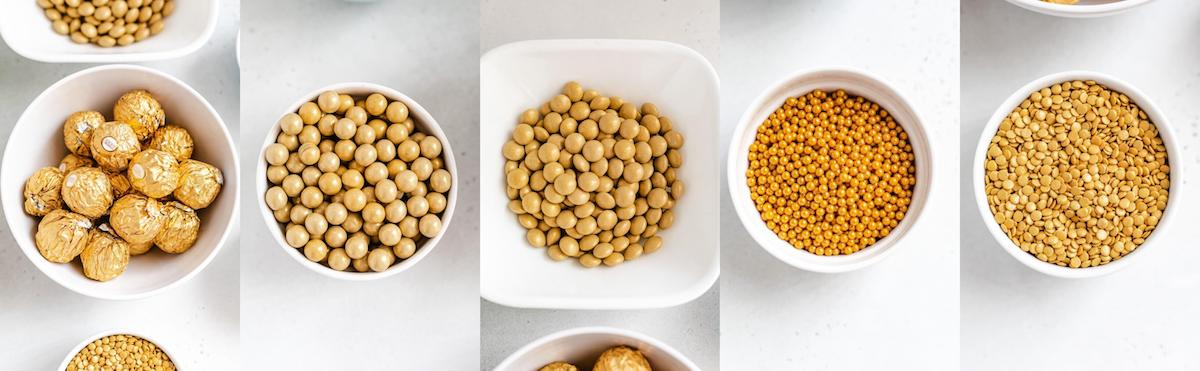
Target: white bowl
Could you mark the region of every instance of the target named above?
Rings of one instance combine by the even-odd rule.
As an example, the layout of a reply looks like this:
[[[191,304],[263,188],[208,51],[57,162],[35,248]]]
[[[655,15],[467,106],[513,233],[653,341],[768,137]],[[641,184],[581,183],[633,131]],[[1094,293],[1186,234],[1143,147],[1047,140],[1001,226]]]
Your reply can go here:
[[[1082,0],[1077,4],[1071,5],[1050,3],[1039,0],[1007,0],[1011,3],[1026,9],[1049,15],[1072,18],[1087,18],[1108,16],[1120,13],[1150,2],[1152,0]]]
[[[482,298],[510,307],[577,309],[633,309],[667,307],[691,301],[709,289],[719,274],[719,240],[718,167],[719,159],[715,151],[719,116],[718,79],[711,65],[698,53],[681,45],[658,41],[632,40],[543,40],[512,43],[491,50],[481,58],[480,133],[481,167],[480,208],[482,224],[480,259],[480,290]],[[607,95],[614,95],[639,104],[649,101],[655,103],[687,140],[682,150],[685,162],[678,173],[688,191],[675,206],[676,224],[660,234],[665,242],[662,250],[618,266],[587,269],[572,261],[553,262],[543,249],[530,247],[524,231],[507,207],[501,147],[510,136],[520,111],[546,103],[571,79]]]
[[[628,330],[605,327],[584,327],[565,330],[542,337],[519,349],[499,364],[493,371],[520,371],[537,370],[550,363],[560,361],[571,363],[583,370],[591,369],[594,361],[607,349],[621,345],[633,347],[640,351],[656,371],[700,371],[698,367],[679,352],[662,342],[643,334]]]
[[[343,280],[362,281],[380,279],[394,275],[410,268],[426,257],[437,245],[451,224],[457,200],[459,174],[457,170],[452,145],[434,118],[414,100],[396,90],[376,84],[361,82],[350,82],[326,86],[303,95],[292,105],[280,113],[278,117],[295,112],[306,102],[314,101],[322,92],[333,91],[343,94],[348,94],[360,99],[372,93],[378,93],[393,101],[401,101],[407,105],[417,128],[428,135],[432,135],[441,141],[445,168],[450,172],[452,180],[451,188],[447,195],[447,205],[442,217],[443,228],[436,236],[427,240],[419,246],[414,255],[394,265],[382,272],[337,271],[322,264],[310,261],[303,253],[301,249],[291,247],[286,241],[283,229],[275,219],[272,212],[266,205],[262,198],[270,187],[266,177],[267,163],[263,154],[269,145],[275,142],[281,130],[277,124],[272,125],[266,136],[259,152],[254,180],[258,197],[255,201],[261,215],[268,226],[268,231],[282,249],[298,263],[313,271],[326,276]]]
[[[983,221],[991,235],[1001,247],[1020,262],[1034,270],[1048,275],[1065,278],[1084,278],[1105,275],[1126,267],[1142,256],[1159,241],[1180,204],[1179,193],[1182,189],[1183,176],[1182,172],[1183,158],[1180,153],[1174,132],[1162,111],[1141,91],[1129,84],[1109,75],[1088,71],[1067,71],[1044,76],[1027,84],[1015,92],[999,106],[984,128],[976,148],[974,160],[971,164],[975,201]],[[1141,108],[1157,128],[1167,150],[1168,162],[1171,166],[1170,181],[1167,206],[1156,228],[1143,244],[1125,256],[1102,266],[1083,268],[1069,268],[1041,261],[1034,256],[1021,250],[997,224],[986,199],[984,162],[989,145],[1003,119],[1034,92],[1051,85],[1073,80],[1093,80],[1115,91],[1125,94]]]
[[[166,19],[163,31],[142,41],[127,46],[103,48],[93,44],[77,44],[71,41],[68,36],[55,33],[51,27],[51,21],[46,17],[42,8],[33,1],[18,0],[5,2],[8,6],[0,15],[0,35],[13,51],[29,59],[53,63],[102,63],[141,62],[177,58],[191,53],[203,46],[210,38],[218,21],[219,0],[176,0],[176,10]]]
[[[108,330],[91,336],[82,341],[66,354],[67,355],[56,370],[66,370],[72,359],[90,343],[101,338],[113,335],[130,335],[138,337],[148,341],[154,344],[166,354],[177,369],[185,369],[189,368],[185,362],[178,357],[178,354],[173,353],[161,342],[141,332],[121,330]]]
[[[847,68],[830,68],[804,71],[789,76],[768,89],[747,108],[734,132],[727,163],[728,186],[732,202],[743,225],[754,240],[769,253],[784,262],[803,270],[825,273],[847,272],[865,267],[884,259],[904,236],[920,216],[930,193],[933,176],[933,149],[929,142],[923,122],[913,107],[894,87],[875,75],[859,70]],[[748,152],[761,123],[790,97],[800,96],[817,89],[830,90],[842,89],[848,93],[869,99],[884,108],[907,133],[914,152],[917,181],[909,209],[903,219],[888,235],[871,246],[849,255],[821,256],[796,248],[769,229],[753,203],[745,177],[748,166]]]
[[[219,253],[235,223],[239,201],[239,170],[235,145],[221,117],[202,96],[182,81],[154,69],[128,65],[106,65],[87,69],[66,77],[48,88],[28,106],[15,125],[4,153],[0,174],[0,191],[7,223],[17,244],[36,267],[54,281],[75,292],[102,299],[127,300],[150,296],[186,281],[201,271]],[[38,251],[33,239],[40,218],[31,217],[24,212],[22,194],[24,183],[38,168],[57,165],[67,153],[62,138],[62,122],[75,111],[92,110],[101,112],[110,120],[112,106],[122,94],[132,89],[147,89],[162,104],[168,123],[187,128],[196,143],[193,158],[213,165],[222,171],[225,183],[219,196],[209,207],[198,211],[202,227],[195,245],[184,254],[172,255],[154,249],[148,254],[132,257],[125,272],[109,282],[96,282],[85,277],[78,263],[60,264],[47,261]]]

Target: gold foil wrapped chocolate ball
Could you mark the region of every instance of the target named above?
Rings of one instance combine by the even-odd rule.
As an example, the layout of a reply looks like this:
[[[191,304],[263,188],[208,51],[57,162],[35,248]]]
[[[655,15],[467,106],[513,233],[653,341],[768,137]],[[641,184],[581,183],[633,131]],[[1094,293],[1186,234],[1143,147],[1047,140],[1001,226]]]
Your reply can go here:
[[[150,251],[155,244],[152,242],[146,242],[148,243],[136,244],[129,244],[129,255],[134,256],[142,255]]]
[[[105,173],[109,178],[110,184],[114,198],[114,199],[118,199],[132,191],[133,189],[129,179],[121,172],[110,172],[106,171]]]
[[[93,130],[106,122],[104,116],[98,112],[94,111],[81,111],[75,113],[68,117],[63,126],[63,137],[66,148],[73,154],[85,157],[90,157],[90,138]]]
[[[38,170],[26,181],[23,191],[24,203],[24,209],[27,214],[34,216],[44,216],[62,207],[61,192],[64,176],[62,171],[53,167],[46,167]]]
[[[194,147],[193,141],[187,130],[179,126],[173,125],[168,125],[161,128],[153,134],[153,138],[149,144],[149,148],[167,152],[174,156],[177,161],[183,161],[191,158]]]
[[[82,215],[61,209],[54,211],[47,215],[40,221],[35,237],[35,244],[41,254],[46,260],[57,263],[67,263],[79,256],[86,246],[92,224],[90,220]]]
[[[94,219],[103,216],[109,209],[113,202],[113,196],[108,176],[100,168],[90,167],[81,167],[66,173],[61,190],[63,202],[73,211],[89,218]]]
[[[114,120],[128,124],[136,135],[139,142],[149,139],[159,127],[165,123],[165,113],[158,101],[148,92],[148,91],[139,89],[128,92],[121,96],[113,107]]]
[[[180,180],[179,185],[173,192],[175,199],[194,209],[202,209],[207,207],[213,202],[220,192],[223,185],[223,177],[221,171],[212,165],[197,160],[183,160],[179,167]]]
[[[95,163],[92,159],[74,154],[67,154],[60,162],[58,168],[65,173],[80,167],[95,167]]]
[[[178,163],[173,155],[166,152],[152,149],[147,149],[136,154],[131,160],[127,173],[128,178],[134,189],[152,198],[161,198],[171,194],[179,185],[180,175],[178,171]]]
[[[619,346],[607,350],[601,354],[593,367],[593,371],[651,371],[650,364],[640,352],[634,349],[623,346]]]
[[[111,208],[109,219],[109,223],[118,236],[131,243],[137,244],[152,242],[162,229],[164,216],[161,203],[151,198],[138,194],[129,194],[116,201]]]
[[[539,371],[578,371],[577,367],[571,364],[564,362],[554,362],[539,369]]]
[[[87,243],[80,256],[84,269],[85,276],[96,281],[108,281],[122,274],[125,270],[130,258],[129,244],[117,236],[112,234],[112,230],[106,225],[102,225],[91,231]]]
[[[170,202],[163,206],[164,218],[162,230],[155,238],[154,242],[162,251],[173,254],[183,253],[190,249],[198,237],[200,226],[200,220],[194,210],[179,202]]]
[[[132,157],[140,151],[140,142],[134,131],[129,125],[119,122],[108,122],[93,130],[90,143],[90,149],[93,159],[104,169],[110,171],[124,171]]]

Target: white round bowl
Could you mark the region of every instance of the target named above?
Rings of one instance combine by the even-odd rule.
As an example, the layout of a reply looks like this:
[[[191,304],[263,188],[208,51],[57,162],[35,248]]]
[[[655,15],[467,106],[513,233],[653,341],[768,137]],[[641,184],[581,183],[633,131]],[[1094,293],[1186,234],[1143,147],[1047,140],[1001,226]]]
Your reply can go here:
[[[784,262],[803,270],[825,273],[845,272],[862,268],[882,260],[905,235],[920,216],[930,193],[933,176],[932,162],[933,154],[924,125],[918,114],[908,101],[891,85],[880,78],[865,71],[847,68],[827,68],[799,72],[786,78],[769,88],[748,107],[734,131],[727,163],[728,186],[732,202],[743,225],[754,240],[769,253]],[[745,177],[748,166],[749,146],[754,143],[757,130],[763,121],[789,98],[803,95],[816,89],[831,90],[843,89],[850,94],[864,97],[883,107],[907,133],[914,152],[917,182],[909,208],[903,219],[888,235],[871,246],[849,255],[821,256],[796,248],[779,237],[766,226],[752,201]]]
[[[1087,18],[1108,16],[1120,13],[1150,2],[1152,0],[1082,0],[1077,4],[1071,5],[1050,3],[1039,0],[1007,0],[1011,3],[1026,9],[1049,15],[1072,18]]]
[[[1088,71],[1067,71],[1044,76],[1027,84],[1015,92],[998,107],[981,134],[972,164],[972,173],[975,201],[981,216],[989,232],[1001,247],[1020,262],[1034,270],[1048,275],[1065,278],[1084,278],[1105,275],[1126,267],[1145,254],[1147,250],[1154,247],[1180,205],[1178,192],[1183,189],[1182,159],[1174,132],[1162,111],[1141,91],[1129,84],[1109,75]],[[1124,93],[1142,109],[1157,128],[1167,150],[1168,162],[1171,166],[1170,183],[1167,206],[1156,228],[1143,244],[1125,256],[1102,266],[1083,268],[1069,268],[1041,261],[1034,256],[1021,250],[997,224],[986,199],[984,162],[989,145],[1003,119],[1034,92],[1051,85],[1073,80],[1092,80],[1120,93]]]
[[[410,268],[426,257],[436,246],[443,237],[451,224],[456,205],[459,175],[450,142],[434,118],[416,101],[393,89],[372,83],[358,82],[332,84],[310,92],[302,96],[292,105],[280,113],[278,117],[297,111],[306,102],[314,101],[322,92],[333,91],[358,97],[364,97],[372,93],[378,93],[393,101],[400,101],[406,104],[417,128],[428,135],[438,138],[442,143],[445,168],[450,172],[452,180],[450,191],[447,195],[447,206],[442,217],[443,228],[437,235],[421,244],[413,256],[394,265],[382,272],[337,271],[322,264],[308,260],[300,249],[294,248],[287,244],[283,230],[262,198],[270,187],[266,177],[267,163],[263,154],[268,146],[275,142],[280,132],[279,126],[275,123],[268,132],[258,153],[257,167],[254,180],[258,197],[255,201],[261,215],[268,226],[268,231],[282,249],[298,263],[315,272],[333,278],[355,281],[365,281],[379,279],[394,275]]]
[[[15,125],[5,150],[0,171],[0,189],[6,221],[18,246],[40,271],[59,284],[75,292],[102,299],[127,300],[149,297],[186,281],[203,270],[222,248],[235,223],[239,202],[239,169],[235,145],[221,117],[202,96],[182,81],[154,69],[129,65],[105,65],[91,68],[69,75],[48,88],[30,103]],[[184,254],[172,255],[154,249],[148,254],[132,257],[126,270],[122,275],[108,282],[96,282],[85,277],[79,263],[60,264],[47,261],[38,251],[33,239],[40,219],[27,215],[23,208],[23,183],[39,168],[56,165],[67,154],[62,137],[62,122],[75,111],[97,110],[111,120],[113,105],[122,94],[133,89],[147,89],[162,104],[168,123],[188,129],[196,144],[193,158],[213,165],[222,171],[225,183],[219,196],[208,208],[197,210],[201,220],[201,230],[195,245]]]
[[[35,1],[8,1],[9,7],[0,13],[0,35],[13,51],[27,58],[48,63],[119,63],[152,61],[176,58],[192,53],[204,45],[211,37],[215,29],[220,8],[219,0],[175,0],[176,8],[173,14],[165,19],[165,27],[161,33],[128,46],[104,48],[91,44],[76,44],[67,37],[53,32],[51,24]]]
[[[562,331],[542,337],[522,347],[499,364],[493,371],[522,371],[537,370],[550,363],[558,361],[568,362],[584,370],[591,369],[593,363],[603,351],[613,347],[623,345],[635,348],[645,356],[655,371],[700,371],[698,367],[679,352],[662,342],[643,334],[628,330],[606,327],[581,327]]]
[[[143,333],[134,331],[116,330],[108,330],[93,335],[85,339],[69,351],[57,369],[58,371],[66,370],[72,359],[90,343],[101,338],[113,335],[133,335],[148,341],[154,344],[168,356],[177,369],[185,369],[189,368],[178,356],[178,354],[173,353],[161,342]]]

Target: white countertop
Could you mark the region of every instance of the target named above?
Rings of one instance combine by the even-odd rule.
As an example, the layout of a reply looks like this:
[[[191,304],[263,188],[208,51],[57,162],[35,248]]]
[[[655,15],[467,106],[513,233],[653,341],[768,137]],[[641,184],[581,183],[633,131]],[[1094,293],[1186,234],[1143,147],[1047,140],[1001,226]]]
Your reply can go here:
[[[718,66],[720,9],[717,0],[687,1],[651,1],[631,0],[590,2],[573,1],[519,2],[491,0],[481,0],[481,15],[480,54],[509,42],[535,39],[598,38],[652,39],[674,42],[696,50],[714,65]],[[529,310],[506,307],[480,299],[482,346],[480,369],[490,370],[517,349],[538,338],[563,329],[587,326],[610,326],[642,332],[660,340],[680,351],[704,370],[718,370],[720,289],[716,284],[708,292],[696,300],[676,307],[652,310],[618,311]]]
[[[1197,201],[1197,177],[1200,172],[1197,142],[1200,130],[1200,52],[1196,38],[1200,33],[1200,3],[1185,1],[1158,1],[1113,17],[1093,19],[1065,19],[1036,14],[996,0],[966,0],[962,23],[962,95],[961,172],[968,175],[981,130],[998,106],[1018,88],[1042,76],[1055,72],[1083,69],[1110,74],[1142,90],[1164,111],[1183,146],[1181,159],[1173,159],[1173,172],[1184,169],[1184,189],[1171,191],[1172,202],[1183,202],[1173,224],[1159,231],[1164,239],[1136,264],[1106,277],[1073,281],[1052,278],[1035,272],[1007,255],[984,228],[967,176],[960,179],[962,228],[962,368],[976,370],[1052,369],[1059,370],[1125,369],[1168,370],[1200,369],[1200,335],[1200,272],[1192,263],[1200,259]]]
[[[322,276],[294,262],[264,230],[278,225],[266,225],[259,213],[260,198],[249,185],[244,191],[242,219],[248,232],[242,238],[242,369],[355,369],[468,370],[478,368],[479,341],[478,256],[478,93],[478,2],[471,0],[441,1],[386,1],[356,4],[330,0],[307,0],[286,2],[248,1],[243,4],[242,113],[246,127],[240,140],[244,177],[251,185],[264,136],[287,107],[309,91],[332,83],[358,81],[373,82],[396,89],[417,101],[436,118],[453,145],[460,175],[457,214],[436,249],[416,266],[393,277],[369,282],[344,282]]]
[[[832,66],[853,66],[875,73],[896,86],[921,115],[934,147],[934,191],[921,218],[888,258],[863,270],[840,274],[820,274],[801,271],[773,258],[750,238],[734,211],[724,183],[722,201],[721,363],[725,369],[820,370],[952,370],[958,369],[959,256],[957,240],[958,168],[954,148],[958,135],[958,1],[869,1],[813,0],[790,2],[768,1],[724,1],[721,14],[722,137],[729,138],[747,106],[770,85],[799,70]],[[722,142],[722,155],[728,151],[729,142]]]
[[[19,250],[8,229],[0,231],[0,327],[0,356],[4,359],[2,368],[17,370],[50,370],[57,366],[72,348],[87,337],[106,330],[132,330],[153,336],[173,353],[178,353],[184,368],[222,370],[237,369],[239,353],[239,314],[238,297],[239,257],[236,242],[230,242],[205,270],[185,284],[150,298],[131,301],[109,301],[89,298],[63,288],[38,271]],[[199,92],[219,113],[235,136],[238,131],[239,76],[234,56],[234,42],[238,27],[238,0],[224,0],[222,4],[216,30],[209,42],[195,53],[178,59],[143,64],[179,78]],[[69,74],[93,66],[89,64],[48,64],[24,59],[0,43],[0,123],[0,138],[4,143],[21,138],[9,138],[13,125],[29,103],[47,87]],[[228,240],[238,241],[237,231]]]

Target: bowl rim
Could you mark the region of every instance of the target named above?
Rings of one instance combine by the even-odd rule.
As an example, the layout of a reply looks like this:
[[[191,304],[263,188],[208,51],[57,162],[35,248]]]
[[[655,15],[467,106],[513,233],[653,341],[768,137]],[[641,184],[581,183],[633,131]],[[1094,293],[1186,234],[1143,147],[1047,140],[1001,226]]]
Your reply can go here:
[[[536,348],[558,340],[581,335],[612,335],[636,339],[647,343],[683,364],[690,370],[700,371],[698,366],[676,349],[657,339],[645,334],[631,330],[605,326],[591,326],[587,327],[579,327],[562,330],[543,336],[523,346],[509,355],[495,367],[492,371],[504,371],[510,368],[522,356]]]
[[[1134,86],[1111,75],[1087,70],[1071,70],[1048,74],[1026,84],[1012,93],[995,111],[982,131],[971,163],[970,172],[975,203],[985,226],[993,239],[1010,255],[1030,269],[1051,276],[1063,278],[1087,278],[1101,276],[1115,272],[1126,267],[1145,254],[1148,246],[1154,246],[1171,222],[1180,203],[1178,192],[1182,191],[1183,171],[1182,161],[1171,161],[1182,158],[1173,129],[1168,119],[1153,100]],[[1100,266],[1084,268],[1069,268],[1041,261],[1016,246],[994,221],[994,217],[986,200],[985,182],[986,172],[981,164],[985,162],[987,149],[1001,122],[1023,101],[1035,91],[1060,83],[1075,80],[1092,80],[1131,98],[1149,118],[1158,130],[1166,148],[1171,170],[1167,205],[1157,227],[1144,242],[1127,255]]]
[[[227,180],[223,186],[222,193],[231,193],[230,197],[234,197],[229,221],[221,232],[214,248],[198,265],[185,275],[163,286],[142,292],[129,294],[102,294],[79,289],[68,285],[55,275],[48,274],[37,264],[35,259],[44,259],[35,247],[30,248],[17,241],[15,242],[39,271],[61,286],[77,293],[94,298],[110,300],[134,300],[153,296],[180,285],[188,281],[205,269],[226,245],[228,238],[237,222],[240,208],[240,189],[240,164],[237,148],[232,139],[224,120],[208,101],[188,84],[166,73],[145,66],[122,64],[109,64],[84,69],[64,77],[48,87],[28,104],[13,126],[13,131],[30,116],[29,108],[44,100],[49,92],[60,88],[67,83],[83,76],[117,70],[131,71],[150,74],[167,80],[198,100],[216,121],[230,151],[233,167],[232,174],[222,169],[222,175],[227,178],[233,177],[235,188],[230,192]],[[6,145],[3,154],[3,159],[18,158],[19,154],[11,153],[13,146]],[[20,230],[12,223],[17,216],[9,215],[4,219],[10,231]],[[6,166],[0,170],[0,177],[8,178],[14,176]],[[6,211],[11,200],[5,198],[0,201]],[[23,210],[20,215],[25,216]]]
[[[393,276],[414,266],[428,256],[439,243],[451,225],[457,201],[459,183],[455,157],[450,141],[435,118],[424,107],[408,96],[394,89],[378,84],[366,82],[344,82],[327,85],[314,90],[302,96],[286,110],[279,114],[279,117],[296,111],[303,104],[314,100],[323,92],[332,90],[341,93],[359,90],[382,94],[390,100],[401,101],[409,107],[410,117],[415,117],[414,123],[430,131],[427,135],[432,135],[442,141],[442,152],[445,162],[445,167],[451,174],[451,188],[447,195],[447,206],[443,213],[441,231],[418,248],[415,254],[381,272],[338,271],[307,259],[299,250],[287,244],[282,231],[270,210],[261,199],[269,187],[266,177],[267,164],[263,155],[267,147],[274,143],[280,131],[278,122],[273,123],[266,131],[262,146],[256,154],[255,186],[257,198],[255,204],[277,246],[299,264],[323,276],[350,281],[371,281]]]
[[[1051,3],[1038,0],[1008,0],[1010,3],[1029,10],[1044,14],[1062,17],[1098,17],[1112,15],[1143,5],[1153,0],[1123,0],[1102,4],[1093,4],[1075,5]]]
[[[493,285],[480,284],[480,298],[507,307],[531,309],[590,310],[630,310],[668,308],[688,303],[699,298],[709,291],[717,282],[721,273],[720,258],[721,246],[717,243],[716,258],[700,279],[699,283],[666,295],[661,295],[631,298],[569,297],[542,295],[516,295],[509,292],[495,290]],[[714,84],[719,101],[720,82],[719,75],[709,60],[695,49],[673,42],[659,40],[627,38],[590,38],[536,39],[514,41],[494,47],[481,56],[479,64],[482,72],[485,65],[495,64],[495,60],[508,54],[534,51],[561,50],[575,51],[586,50],[610,50],[620,48],[644,52],[651,51],[666,51],[682,55],[701,63],[706,78]],[[481,281],[483,266],[488,263],[480,261]],[[479,145],[482,154],[485,141],[481,140]],[[480,191],[481,200],[485,189],[481,186]],[[715,135],[720,138],[719,130]],[[717,116],[717,125],[721,119]],[[718,182],[720,176],[718,168]]]
[[[889,256],[923,217],[925,207],[934,193],[936,173],[933,162],[939,151],[929,142],[929,132],[922,114],[900,90],[880,76],[859,68],[844,66],[826,66],[800,70],[784,76],[768,87],[746,108],[733,132],[726,161],[727,188],[738,219],[757,245],[779,260],[801,270],[819,273],[840,273],[858,270],[875,264]],[[897,227],[876,243],[853,254],[834,256],[819,256],[804,250],[796,249],[773,234],[763,235],[754,232],[751,227],[764,225],[759,214],[743,191],[749,192],[738,166],[744,151],[736,142],[749,130],[755,130],[762,123],[754,121],[756,117],[774,104],[770,103],[777,92],[790,90],[789,86],[803,84],[810,80],[823,78],[828,74],[847,75],[871,82],[896,98],[895,108],[905,109],[912,113],[914,120],[906,126],[898,121],[908,134],[910,142],[917,142],[927,153],[921,152],[914,143],[914,162],[918,167],[918,186],[924,181],[923,190],[914,188],[914,197],[906,214]],[[876,254],[856,262],[842,263],[837,260],[847,260],[867,249],[881,249]],[[928,177],[921,178],[921,167],[925,168]],[[863,94],[862,96],[884,106],[878,100]],[[787,250],[775,245],[787,245]]]
[[[15,48],[10,40],[11,36],[4,32],[0,32],[0,36],[13,52],[28,59],[48,63],[124,63],[157,61],[182,57],[197,51],[209,41],[215,30],[220,11],[220,0],[206,0],[212,3],[211,9],[207,15],[205,25],[199,36],[180,47],[168,50],[109,54],[85,53],[74,54],[68,53],[48,53],[22,48]]]
[[[82,349],[95,340],[109,336],[118,335],[132,335],[143,339],[152,343],[165,353],[178,370],[181,363],[176,354],[171,352],[159,339],[146,335],[144,332],[125,329],[110,329],[99,332],[87,337],[67,353],[64,359],[56,370],[66,370],[71,361]]]

